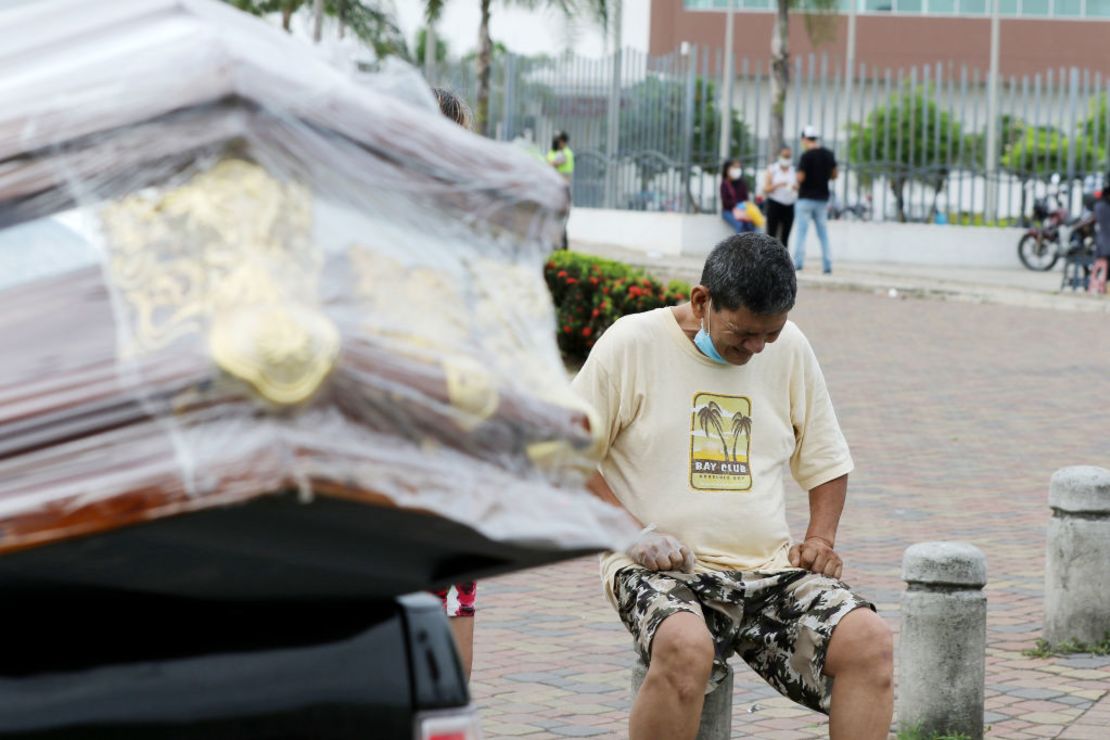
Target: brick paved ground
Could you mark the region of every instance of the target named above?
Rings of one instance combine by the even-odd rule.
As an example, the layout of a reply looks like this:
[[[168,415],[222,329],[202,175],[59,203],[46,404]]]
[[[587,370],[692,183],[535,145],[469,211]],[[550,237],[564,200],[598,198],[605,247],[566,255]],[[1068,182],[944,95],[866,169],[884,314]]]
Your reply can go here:
[[[807,289],[794,315],[816,348],[857,463],[839,542],[847,564],[844,578],[878,603],[883,616],[897,629],[901,554],[910,543],[937,539],[968,540],[983,549],[989,561],[989,633],[986,718],[990,738],[1110,738],[1110,659],[1085,656],[1042,660],[1023,657],[1041,630],[1047,481],[1061,465],[1110,463],[1110,417],[1105,410],[1110,389],[1110,326],[1103,315],[913,299],[900,300],[859,293]],[[628,668],[632,659],[631,641],[599,592],[595,560],[591,558],[484,582],[481,587],[473,691],[488,737],[626,737]],[[824,718],[780,699],[740,663],[736,678],[734,736],[788,739],[827,736]],[[796,534],[804,531],[805,497],[791,491],[791,522]]]

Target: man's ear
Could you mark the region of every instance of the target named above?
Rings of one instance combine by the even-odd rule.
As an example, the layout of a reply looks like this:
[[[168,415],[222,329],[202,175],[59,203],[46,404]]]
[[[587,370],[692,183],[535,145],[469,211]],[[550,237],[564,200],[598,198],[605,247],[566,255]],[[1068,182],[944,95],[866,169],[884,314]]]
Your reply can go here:
[[[704,318],[709,309],[709,301],[710,297],[708,288],[700,284],[693,287],[691,291],[691,305],[695,317],[700,320]]]

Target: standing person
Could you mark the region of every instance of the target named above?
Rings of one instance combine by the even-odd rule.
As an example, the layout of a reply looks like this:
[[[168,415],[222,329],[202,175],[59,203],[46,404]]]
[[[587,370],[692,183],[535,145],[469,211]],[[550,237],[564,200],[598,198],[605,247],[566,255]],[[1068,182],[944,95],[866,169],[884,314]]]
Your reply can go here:
[[[796,171],[793,165],[791,148],[784,146],[780,152],[778,160],[769,166],[764,176],[763,190],[767,195],[767,233],[781,242],[787,247],[795,216],[795,204],[797,200],[799,188]]]
[[[547,155],[547,161],[565,179],[568,189],[572,186],[575,165],[573,151],[569,145],[569,135],[565,132],[560,132],[553,138],[552,146]],[[568,237],[565,225],[564,226],[561,248],[565,250],[568,246]]]
[[[598,498],[625,509],[646,528],[626,552],[606,554],[600,567],[607,596],[632,636],[648,671],[630,714],[630,739],[693,740],[705,697],[727,674],[727,660],[736,653],[784,697],[829,716],[831,740],[886,740],[893,709],[892,635],[872,604],[840,580],[843,562],[835,547],[853,463],[814,351],[801,330],[787,319],[796,297],[796,277],[788,251],[764,233],[729,236],[711,251],[688,303],[625,316],[602,334],[572,386],[597,412],[602,434],[601,464],[587,485]],[[802,541],[792,540],[786,516],[786,472],[809,494],[809,523]]]
[[[474,625],[477,585],[475,581],[458,583],[433,592],[440,598],[457,646],[465,675],[468,681],[472,673],[473,657]],[[473,116],[469,106],[458,96],[446,89],[434,88],[433,91],[442,113],[451,120],[469,130],[472,128]]]
[[[575,165],[573,150],[569,147],[569,135],[565,132],[558,132],[552,142],[552,147],[547,156],[547,161],[562,175],[569,185],[572,181]]]
[[[746,211],[746,204],[750,197],[748,187],[743,178],[742,166],[738,160],[733,159],[724,161],[721,171],[720,194],[722,218],[737,234],[755,231],[756,227],[751,221]]]
[[[1110,174],[1108,174],[1102,189],[1101,196],[1095,205],[1094,212],[1096,223],[1096,231],[1095,262],[1090,281],[1090,293],[1105,293],[1110,265]]]
[[[802,139],[803,152],[797,168],[798,198],[795,208],[798,221],[798,229],[794,260],[796,270],[803,270],[805,255],[805,243],[810,218],[814,221],[822,252],[822,266],[824,275],[832,272],[827,230],[827,211],[830,194],[829,183],[838,177],[837,162],[833,153],[820,144],[820,135],[816,128],[810,125],[803,128]]]

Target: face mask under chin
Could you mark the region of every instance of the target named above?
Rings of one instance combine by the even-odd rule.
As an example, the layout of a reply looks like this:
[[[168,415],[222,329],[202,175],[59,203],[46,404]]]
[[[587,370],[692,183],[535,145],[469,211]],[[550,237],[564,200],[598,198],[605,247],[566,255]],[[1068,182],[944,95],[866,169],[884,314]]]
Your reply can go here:
[[[706,324],[709,321],[704,321],[695,337],[694,342],[699,351],[709,359],[720,365],[728,365],[727,361],[723,358],[717,350],[710,334],[706,329]],[[711,304],[707,304],[706,313],[707,319],[711,318]]]

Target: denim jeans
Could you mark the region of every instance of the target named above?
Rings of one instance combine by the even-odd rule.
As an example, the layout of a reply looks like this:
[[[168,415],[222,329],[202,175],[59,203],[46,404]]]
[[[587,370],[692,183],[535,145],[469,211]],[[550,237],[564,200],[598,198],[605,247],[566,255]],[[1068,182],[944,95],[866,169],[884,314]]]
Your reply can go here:
[[[810,217],[814,221],[822,252],[822,266],[824,272],[831,272],[831,266],[827,229],[827,212],[828,202],[824,200],[800,199],[795,204],[796,232],[794,261],[796,269],[801,269],[804,263],[805,255],[805,245]]]
[[[741,221],[737,219],[731,211],[722,211],[722,218],[737,234],[756,231],[755,225],[749,221]]]

